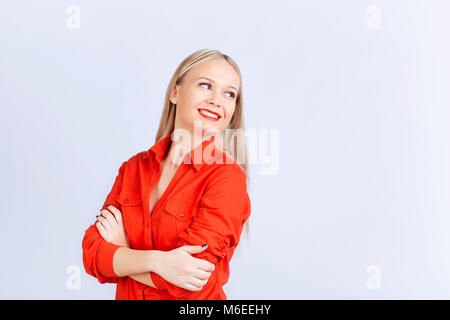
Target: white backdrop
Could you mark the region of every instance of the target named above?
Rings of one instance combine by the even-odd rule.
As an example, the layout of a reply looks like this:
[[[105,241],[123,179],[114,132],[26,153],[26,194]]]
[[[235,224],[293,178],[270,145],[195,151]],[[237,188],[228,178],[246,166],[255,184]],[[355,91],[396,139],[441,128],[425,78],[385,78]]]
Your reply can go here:
[[[153,145],[161,113],[166,86],[177,65],[189,54],[201,48],[219,49],[234,58],[242,70],[246,127],[253,130],[277,130],[280,143],[272,145],[270,162],[279,166],[269,175],[263,175],[261,169],[269,166],[258,152],[257,163],[251,164],[249,191],[252,202],[250,234],[243,238],[231,264],[231,277],[225,289],[229,299],[335,299],[450,298],[450,146],[448,139],[450,132],[449,1],[443,1],[179,1],[31,1],[3,0],[0,4],[0,35],[1,177],[0,182],[1,242],[0,299],[114,299],[115,285],[100,284],[83,270],[81,240],[107,196],[121,162]]]

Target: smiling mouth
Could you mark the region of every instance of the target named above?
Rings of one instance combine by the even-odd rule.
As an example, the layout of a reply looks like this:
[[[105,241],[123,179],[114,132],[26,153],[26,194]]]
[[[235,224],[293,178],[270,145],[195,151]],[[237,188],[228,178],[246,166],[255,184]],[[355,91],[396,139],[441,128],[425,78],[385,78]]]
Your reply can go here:
[[[217,121],[222,118],[221,117],[221,116],[216,113],[206,109],[198,109],[199,114],[204,118],[213,121]]]

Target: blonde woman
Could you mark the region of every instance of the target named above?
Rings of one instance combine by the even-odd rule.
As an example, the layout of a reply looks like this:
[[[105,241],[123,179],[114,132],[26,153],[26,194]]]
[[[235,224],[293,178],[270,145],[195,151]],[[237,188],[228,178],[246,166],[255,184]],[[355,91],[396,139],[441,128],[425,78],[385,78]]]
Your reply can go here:
[[[146,151],[139,153],[122,163],[111,191],[108,195],[94,224],[87,229],[82,242],[84,267],[87,273],[97,278],[100,283],[116,283],[116,299],[191,299],[210,299],[223,300],[227,298],[222,287],[228,281],[230,260],[240,239],[242,230],[250,215],[251,207],[247,189],[247,153],[245,145],[241,74],[237,65],[230,57],[215,50],[199,50],[183,60],[173,75],[167,89],[164,106],[155,144]]]

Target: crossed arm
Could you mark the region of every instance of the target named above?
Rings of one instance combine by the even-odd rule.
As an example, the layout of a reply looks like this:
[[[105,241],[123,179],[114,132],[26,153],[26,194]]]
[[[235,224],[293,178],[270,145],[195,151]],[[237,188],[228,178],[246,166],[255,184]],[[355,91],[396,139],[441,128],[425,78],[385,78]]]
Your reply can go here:
[[[215,265],[205,260],[192,257],[191,254],[200,253],[207,248],[199,245],[193,246],[182,246],[170,251],[150,250],[132,250],[130,246],[123,223],[122,215],[119,209],[109,204],[107,208],[101,211],[102,216],[97,216],[96,226],[102,238],[109,243],[119,246],[113,257],[113,269],[115,274],[120,277],[127,276],[139,282],[157,289],[160,289],[153,283],[150,272],[154,272],[161,276],[169,282],[178,287],[190,291],[198,291],[202,289],[210,277]]]
[[[154,264],[158,257],[158,251],[156,250],[146,251],[148,252],[137,250],[125,250],[127,249],[131,249],[125,230],[121,213],[116,207],[109,205],[108,207],[109,211],[105,209],[101,210],[101,215],[97,215],[97,221],[95,224],[100,234],[104,240],[125,248],[119,248],[114,256],[113,265],[115,273],[120,276],[128,276],[136,281],[152,287],[157,288],[152,281],[150,276],[150,272],[142,272],[142,270],[154,270]],[[124,260],[130,261],[132,263],[120,263]]]

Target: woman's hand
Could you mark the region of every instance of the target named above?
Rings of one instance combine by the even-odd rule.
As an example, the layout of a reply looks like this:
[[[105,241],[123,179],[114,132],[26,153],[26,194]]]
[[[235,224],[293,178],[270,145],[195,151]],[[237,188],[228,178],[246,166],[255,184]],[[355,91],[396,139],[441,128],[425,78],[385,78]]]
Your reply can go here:
[[[102,217],[100,214],[97,218],[96,226],[99,232],[103,239],[113,244],[130,248],[130,244],[127,237],[123,223],[122,215],[119,209],[111,205],[107,205],[109,211],[105,209],[101,210]]]
[[[205,250],[208,246],[202,247],[201,245],[195,246],[190,246],[186,245],[169,251],[161,251],[159,261],[156,265],[154,271],[167,281],[179,287],[192,291],[197,291],[201,290],[208,280],[215,267],[215,265],[206,260],[196,258],[191,256],[191,254],[199,253]]]

